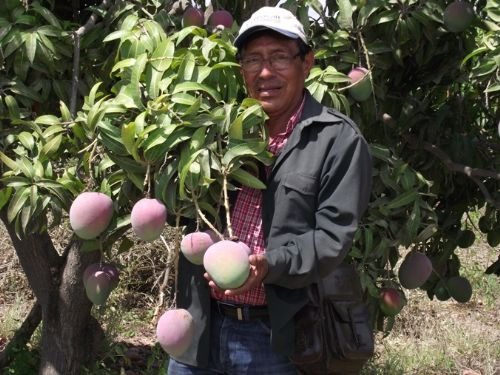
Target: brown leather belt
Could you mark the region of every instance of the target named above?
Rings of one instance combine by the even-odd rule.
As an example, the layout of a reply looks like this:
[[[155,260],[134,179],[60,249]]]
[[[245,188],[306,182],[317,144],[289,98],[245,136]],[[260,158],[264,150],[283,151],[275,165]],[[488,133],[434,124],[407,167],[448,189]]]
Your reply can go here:
[[[263,320],[268,319],[269,317],[267,306],[257,306],[238,304],[234,304],[220,301],[216,300],[212,300],[212,304],[215,310],[219,312],[221,315],[235,319],[241,321],[248,321],[260,319]]]

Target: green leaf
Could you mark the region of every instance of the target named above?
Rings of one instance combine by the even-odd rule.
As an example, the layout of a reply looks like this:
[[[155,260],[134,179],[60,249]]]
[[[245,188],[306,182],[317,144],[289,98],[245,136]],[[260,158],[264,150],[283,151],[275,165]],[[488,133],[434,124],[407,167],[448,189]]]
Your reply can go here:
[[[136,128],[134,121],[123,125],[121,129],[121,138],[122,142],[129,154],[131,154],[134,158],[134,159],[138,160],[137,147],[135,142]]]
[[[0,160],[8,167],[14,171],[16,171],[20,168],[19,167],[15,161],[10,158],[1,151],[0,152]]]
[[[179,93],[181,92],[198,91],[202,91],[208,93],[212,98],[218,102],[222,100],[219,94],[216,90],[209,86],[195,82],[183,82],[176,85],[172,93],[173,94]]]
[[[21,157],[21,159],[17,159],[20,161],[17,164],[21,172],[27,177],[31,179],[33,178],[34,174],[34,169],[33,165],[30,160],[25,157]]]
[[[119,30],[115,31],[106,36],[103,40],[103,42],[107,42],[112,41],[118,39],[125,39],[133,35],[133,33],[128,30]]]
[[[58,57],[59,53],[58,51],[52,42],[48,37],[43,34],[38,34],[38,38],[40,42],[40,47],[39,51],[42,52],[42,55],[49,58],[47,59],[51,62],[55,61],[54,60],[54,57]],[[71,54],[68,55],[71,56]]]
[[[207,37],[207,31],[204,29],[200,28],[196,26],[188,26],[190,27],[185,27],[180,30],[172,36],[176,39],[177,46],[178,45],[185,39],[185,38],[191,34],[203,37]]]
[[[167,202],[167,188],[173,179],[176,175],[179,162],[178,158],[176,158],[166,165],[166,166],[156,177],[156,182],[155,191],[160,195],[156,196],[163,202]]]
[[[369,20],[369,26],[378,25],[385,23],[394,21],[398,19],[400,15],[398,10],[395,10],[389,9],[375,15]]]
[[[103,82],[99,82],[95,84],[94,84],[92,88],[89,93],[88,97],[86,99],[86,103],[84,103],[88,105],[91,107],[94,105],[98,91],[99,88],[102,83]]]
[[[36,33],[31,32],[33,33],[28,33],[25,44],[27,56],[30,63],[33,64],[36,52],[37,42],[37,37]]]
[[[389,202],[386,207],[388,209],[394,209],[402,207],[407,205],[413,202],[417,199],[418,195],[417,191],[413,190],[405,192]]]
[[[63,32],[55,27],[51,25],[42,25],[36,29],[36,32],[41,35],[51,37],[61,37],[63,34]]]
[[[170,38],[165,40],[161,41],[151,56],[150,63],[156,71],[162,72],[166,71],[171,65],[174,58],[175,46],[174,42]]]
[[[44,115],[37,117],[35,120],[34,119],[35,123],[42,125],[56,125],[60,124],[60,122],[59,118],[53,115]]]
[[[198,150],[204,145],[205,141],[206,132],[206,128],[203,127],[199,127],[201,128],[196,129],[191,138],[190,146],[190,151],[193,152]]]
[[[4,98],[7,107],[9,112],[9,116],[13,119],[19,119],[20,117],[20,111],[17,102],[14,97],[10,95],[6,95]]]
[[[173,95],[172,94],[171,99],[172,103],[184,105],[192,106],[196,104],[198,100],[198,98],[189,94],[183,93],[178,93]]]
[[[12,30],[12,31],[9,35],[9,37],[5,38],[2,43],[4,46],[6,43],[6,47],[3,53],[3,59],[5,59],[18,49],[23,43],[24,39],[21,33],[17,30]]]
[[[186,193],[185,189],[186,181],[191,166],[198,156],[203,150],[199,150],[191,154],[188,148],[185,148],[181,154],[181,158],[179,166],[180,171],[179,178],[179,195],[181,199],[186,199]],[[196,186],[190,186],[194,189]]]
[[[229,137],[232,139],[242,140],[243,138],[243,120],[241,116],[238,116],[231,124],[229,128]]]
[[[190,139],[194,130],[186,127],[181,128],[177,128],[165,141],[161,142],[155,142],[153,146],[149,146],[145,149],[144,154],[145,159],[150,163],[154,163],[164,158],[167,153],[176,146],[180,143]]]
[[[34,175],[39,178],[43,178],[45,174],[45,171],[42,163],[37,159],[35,159],[33,164],[34,168]]]
[[[120,26],[120,30],[130,31],[137,25],[139,18],[136,14],[132,13],[131,13],[124,18]]]
[[[12,194],[14,189],[10,187],[6,187],[8,188],[1,189],[0,192],[0,210],[2,209],[9,200]]]
[[[178,197],[177,192],[178,191],[177,184],[173,181],[169,181],[165,188],[162,192],[162,200],[165,204],[169,212],[174,212],[178,209],[177,205],[178,201]]]
[[[414,205],[413,209],[408,220],[406,224],[406,229],[408,233],[409,237],[409,240],[413,242],[417,235],[419,227],[420,227],[421,221],[420,199],[416,199]]]
[[[193,74],[195,67],[195,59],[194,55],[190,52],[187,52],[185,55],[183,60],[178,70],[178,78],[179,82],[186,81],[191,81],[193,76]]]
[[[67,210],[72,199],[71,193],[67,190],[65,186],[57,181],[52,180],[48,179],[41,179],[35,183],[37,186],[45,190],[51,194],[51,198],[52,200],[56,199],[61,207]]]
[[[30,205],[26,205],[28,206],[24,206],[21,210],[20,219],[21,229],[24,234],[28,233],[27,229],[30,222],[31,217],[32,219],[34,208]]]
[[[35,141],[33,136],[31,133],[23,131],[18,136],[19,141],[20,141],[25,148],[29,150],[33,150],[34,144],[35,146]]]
[[[62,28],[58,18],[54,16],[54,14],[48,10],[49,9],[43,7],[37,2],[33,2],[32,5],[33,9],[42,16],[45,20],[58,29]]]
[[[135,65],[136,63],[136,59],[134,58],[129,58],[120,61],[114,65],[111,71],[112,72],[114,72],[118,70],[122,70],[130,67]]]
[[[24,187],[17,190],[11,200],[8,209],[7,214],[7,218],[8,222],[12,223],[16,217],[17,217],[30,195],[30,191],[31,191],[29,187]]]
[[[132,173],[131,171],[125,171],[127,172],[127,176],[134,185],[141,191],[145,190],[144,189],[144,175],[140,174],[140,175],[136,173]]]
[[[266,150],[267,142],[259,141],[249,141],[247,142],[238,144],[234,146],[228,148],[227,152],[224,155],[222,159],[222,164],[227,167],[238,158],[248,156],[254,156]]]
[[[353,26],[353,21],[352,17],[354,9],[349,0],[337,0],[337,2],[339,9],[339,13],[338,20],[339,26],[343,29],[352,30]]]
[[[146,68],[146,77],[145,82],[146,86],[146,90],[148,94],[151,99],[155,99],[159,97],[160,91],[160,84],[162,79],[163,73],[153,68],[152,66],[148,65]]]
[[[23,176],[8,176],[10,177],[5,177],[1,180],[5,183],[4,184],[10,187],[16,188],[31,185],[31,180]]]
[[[423,229],[418,235],[415,242],[423,242],[425,241],[434,235],[438,230],[436,226],[436,224],[432,223],[434,224],[430,224]]]
[[[60,146],[62,142],[62,134],[60,134],[55,137],[51,139],[46,143],[44,145],[41,151],[41,153],[48,157],[52,156],[58,151]]]
[[[14,94],[25,97],[37,102],[42,102],[43,100],[41,96],[31,88],[30,88],[25,85],[20,81],[16,81],[14,86],[10,86],[10,91]]]
[[[160,24],[160,23],[153,20],[146,20],[143,25],[149,35],[153,41],[155,46],[159,45],[159,44],[167,38],[166,34],[163,28]]]
[[[72,116],[68,108],[64,102],[62,101],[60,101],[60,110],[63,122],[69,122],[73,120]]]
[[[94,131],[97,125],[104,115],[105,113],[105,109],[100,107],[105,98],[103,98],[94,104],[92,106],[88,113],[86,125],[89,130]]]
[[[391,157],[391,153],[389,149],[387,147],[377,144],[370,144],[370,148],[371,152],[374,157],[383,161],[389,161]]]
[[[99,127],[100,131],[99,136],[104,146],[108,149],[114,154],[121,155],[128,155],[127,151],[122,143],[121,137],[121,133],[119,129],[109,124],[101,123]]]
[[[9,23],[5,25],[2,25],[0,28],[0,43],[4,37],[11,31],[12,26],[13,25]]]
[[[146,66],[147,60],[147,54],[143,53],[136,58],[136,61],[133,69],[132,70],[132,74],[130,79],[131,83],[139,85],[141,78]]]
[[[122,169],[127,172],[129,172],[139,174],[145,173],[146,169],[146,167],[133,159],[126,157],[119,156],[115,154],[108,154],[109,158],[115,163]]]
[[[490,93],[495,92],[500,90],[500,85],[498,82],[487,87],[484,91],[484,93]]]
[[[42,138],[47,139],[52,137],[57,134],[65,132],[65,129],[61,126],[57,124],[58,125],[53,125],[49,127],[45,130],[43,131]]]
[[[265,189],[266,185],[259,179],[253,175],[246,171],[240,168],[239,169],[233,170],[230,172],[229,177],[232,178],[243,185],[251,188],[258,189]]]

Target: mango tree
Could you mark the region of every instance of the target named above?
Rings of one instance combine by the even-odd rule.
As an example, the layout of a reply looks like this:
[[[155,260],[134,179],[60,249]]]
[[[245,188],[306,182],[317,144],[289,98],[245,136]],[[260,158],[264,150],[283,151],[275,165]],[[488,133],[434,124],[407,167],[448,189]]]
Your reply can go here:
[[[265,189],[265,183],[257,178],[258,165],[273,163],[266,149],[265,115],[258,103],[246,97],[231,41],[243,19],[256,7],[277,2],[214,1],[207,8],[204,1],[192,2],[205,15],[202,26],[183,25],[186,1],[101,2],[72,2],[72,7],[47,1],[8,0],[0,5],[0,136],[1,148],[0,213],[40,307],[43,322],[40,373],[75,374],[95,356],[104,332],[92,314],[92,302],[86,297],[83,271],[91,264],[112,261],[135,244],[130,215],[136,203],[144,198],[157,200],[166,207],[168,223],[177,229],[169,247],[174,260],[178,255],[185,220],[195,220],[199,229],[211,229],[225,236],[219,217],[228,211],[228,194],[242,185]],[[380,329],[389,330],[404,301],[404,287],[425,287],[430,298],[467,300],[467,283],[461,278],[457,248],[473,245],[476,229],[468,214],[480,210],[479,230],[486,234],[491,247],[500,243],[499,192],[498,75],[498,0],[470,2],[464,21],[446,11],[449,1],[326,1],[325,8],[317,1],[285,1],[283,5],[297,13],[307,29],[316,53],[316,65],[307,81],[308,90],[319,100],[353,117],[370,143],[375,162],[373,196],[349,257],[358,267]],[[63,251],[57,251],[49,229],[62,225],[72,234],[67,218],[73,201],[84,192],[102,192],[113,201],[113,214],[109,224],[95,237],[70,236]],[[395,271],[403,247],[426,256],[418,273],[399,276]],[[220,9],[230,10],[235,21],[230,27],[209,24],[210,14]],[[318,19],[310,19],[309,7],[317,11]],[[175,305],[175,295],[160,307]],[[488,271],[499,273],[497,262]]]

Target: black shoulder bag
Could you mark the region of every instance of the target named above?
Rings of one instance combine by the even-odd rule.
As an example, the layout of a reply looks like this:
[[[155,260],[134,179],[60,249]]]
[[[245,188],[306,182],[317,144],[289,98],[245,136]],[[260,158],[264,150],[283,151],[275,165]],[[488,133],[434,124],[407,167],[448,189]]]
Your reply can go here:
[[[357,374],[374,352],[374,342],[372,325],[367,307],[363,301],[361,287],[358,276],[353,266],[349,264],[341,264],[337,269],[311,286],[309,292],[309,302],[295,315],[295,347],[294,352],[290,357],[291,362],[295,365],[300,374],[307,375],[348,374]]]

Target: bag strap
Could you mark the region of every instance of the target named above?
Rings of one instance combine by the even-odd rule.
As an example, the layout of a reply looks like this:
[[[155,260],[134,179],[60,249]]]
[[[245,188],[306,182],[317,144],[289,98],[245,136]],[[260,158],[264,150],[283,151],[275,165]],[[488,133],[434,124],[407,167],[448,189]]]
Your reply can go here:
[[[312,234],[313,240],[313,249],[315,257],[316,269],[316,279],[315,284],[317,285],[316,289],[318,296],[318,301],[321,311],[322,316],[323,314],[323,304],[325,293],[324,285],[323,284],[321,276],[320,278],[319,267],[319,260],[318,255],[316,249],[315,233],[314,229]]]

